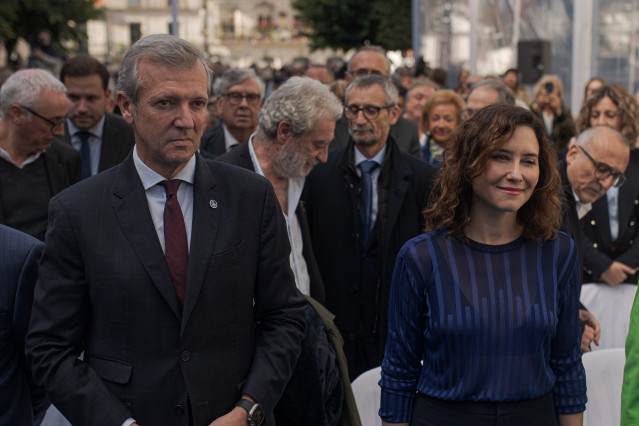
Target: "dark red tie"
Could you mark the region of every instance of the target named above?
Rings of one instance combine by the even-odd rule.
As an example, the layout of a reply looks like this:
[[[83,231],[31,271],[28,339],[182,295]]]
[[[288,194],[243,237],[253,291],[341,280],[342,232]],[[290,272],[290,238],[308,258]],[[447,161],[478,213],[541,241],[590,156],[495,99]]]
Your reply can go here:
[[[177,196],[177,190],[182,180],[174,179],[175,180],[164,181],[159,183],[166,189],[167,199],[165,204],[164,215],[165,255],[169,270],[181,308],[183,308],[184,302],[188,261],[188,247],[186,231],[184,219],[180,205]]]

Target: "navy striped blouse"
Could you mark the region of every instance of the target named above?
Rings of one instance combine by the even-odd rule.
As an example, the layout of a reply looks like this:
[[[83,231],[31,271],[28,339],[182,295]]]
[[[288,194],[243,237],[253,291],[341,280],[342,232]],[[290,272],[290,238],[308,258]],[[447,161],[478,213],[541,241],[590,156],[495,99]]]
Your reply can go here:
[[[555,240],[541,244],[518,239],[505,245],[486,245],[452,236],[446,239],[446,231],[441,229],[418,236],[407,242],[398,254],[392,281],[389,305],[389,331],[380,384],[382,391],[380,415],[383,420],[396,423],[410,421],[413,401],[416,392],[444,400],[461,401],[518,401],[539,397],[552,389],[556,408],[560,415],[585,411],[586,395],[585,374],[581,360],[580,340],[581,336],[578,316],[579,270],[576,248],[571,238],[560,232]]]

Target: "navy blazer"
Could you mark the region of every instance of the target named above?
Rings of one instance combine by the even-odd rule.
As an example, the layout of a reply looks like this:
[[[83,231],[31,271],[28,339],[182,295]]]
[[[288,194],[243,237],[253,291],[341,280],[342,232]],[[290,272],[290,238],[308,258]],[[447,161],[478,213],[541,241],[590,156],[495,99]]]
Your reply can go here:
[[[76,184],[50,202],[50,224],[36,289],[27,346],[36,381],[44,385],[52,402],[75,425],[119,425],[130,416],[142,425],[202,426],[231,411],[242,393],[249,394],[262,404],[267,414],[267,424],[272,421],[272,411],[294,367],[304,333],[305,300],[296,289],[289,262],[290,249],[285,224],[270,182],[254,173],[217,162],[206,161],[197,154],[193,191],[193,222],[184,307],[181,312],[160,243],[149,212],[146,196],[131,156],[118,166]],[[84,362],[76,358],[84,350]]]
[[[123,118],[117,115],[109,113],[105,113],[105,117],[100,154],[100,159],[98,165],[98,173],[106,170],[118,164],[124,160],[132,149],[135,143],[135,139],[133,127],[127,123]],[[65,119],[64,128],[65,134],[56,139],[71,146],[71,138],[69,134],[68,124]]]
[[[633,148],[630,152],[630,161],[625,173],[627,182],[619,188],[618,199],[618,219],[619,227],[618,238],[614,242],[611,237],[607,195],[592,203],[592,209],[582,220],[586,243],[592,246],[596,250],[589,250],[588,254],[584,260],[585,282],[597,282],[603,273],[615,260],[634,268],[639,267],[639,149]],[[636,284],[639,274],[635,274],[627,278],[626,282]]]
[[[20,425],[29,426],[40,423],[49,404],[42,388],[36,386],[32,381],[30,371],[25,361],[24,347],[32,305],[34,288],[37,278],[37,268],[44,244],[35,238],[0,224],[0,349],[0,411],[0,425]]]

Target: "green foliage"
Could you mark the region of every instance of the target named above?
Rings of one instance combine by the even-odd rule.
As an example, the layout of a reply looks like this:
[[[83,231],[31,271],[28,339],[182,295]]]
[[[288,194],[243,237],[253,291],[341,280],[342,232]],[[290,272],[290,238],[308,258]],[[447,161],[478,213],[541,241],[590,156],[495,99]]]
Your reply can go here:
[[[19,38],[21,37],[28,41],[32,40],[40,30],[47,29],[51,32],[54,43],[58,45],[60,41],[65,41],[69,40],[79,42],[86,38],[86,28],[85,24],[87,20],[96,18],[102,13],[94,8],[94,0],[1,0],[0,5],[0,40],[5,46],[9,55],[12,53]]]
[[[299,12],[297,19],[304,21],[309,30],[303,34],[311,39],[311,49],[326,48],[341,48],[345,50],[361,47],[367,41],[373,44],[379,45],[389,50],[403,50],[411,48],[411,4],[409,0],[292,0],[291,4]]]

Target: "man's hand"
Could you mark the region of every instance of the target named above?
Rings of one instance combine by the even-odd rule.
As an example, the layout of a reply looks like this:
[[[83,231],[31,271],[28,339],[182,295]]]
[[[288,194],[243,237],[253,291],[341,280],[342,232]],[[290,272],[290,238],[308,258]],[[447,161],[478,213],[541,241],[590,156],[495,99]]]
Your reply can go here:
[[[589,312],[583,309],[579,309],[579,314],[580,320],[585,323],[584,331],[582,336],[581,343],[581,349],[585,352],[590,352],[590,345],[592,341],[599,347],[600,330],[600,326],[596,318]]]
[[[217,419],[210,424],[210,426],[248,426],[248,416],[247,411],[240,407],[235,407],[232,411],[225,415]]]
[[[632,268],[620,262],[615,261],[601,274],[600,280],[612,286],[618,285],[623,282],[631,275],[635,274],[635,269]]]

